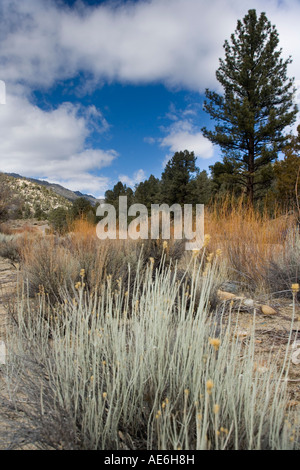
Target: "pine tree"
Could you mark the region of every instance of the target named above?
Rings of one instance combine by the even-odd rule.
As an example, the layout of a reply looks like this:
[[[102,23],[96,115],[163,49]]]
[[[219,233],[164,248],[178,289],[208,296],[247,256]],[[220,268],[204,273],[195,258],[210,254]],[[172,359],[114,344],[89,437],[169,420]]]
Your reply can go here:
[[[84,217],[86,217],[88,213],[92,208],[91,204],[87,199],[83,197],[79,197],[73,202],[72,211],[72,215],[74,219]]]
[[[287,78],[287,67],[291,62],[291,57],[284,61],[281,57],[281,49],[277,49],[279,42],[278,34],[264,13],[257,17],[256,11],[252,8],[242,20],[238,20],[235,33],[231,35],[231,44],[226,40],[224,44],[225,54],[225,60],[220,59],[220,65],[215,76],[224,89],[224,95],[220,95],[207,89],[204,108],[217,123],[213,132],[203,127],[202,132],[212,143],[220,146],[228,161],[232,163],[235,170],[231,173],[236,176],[236,180],[244,189],[252,204],[257,193],[257,186],[266,183],[257,177],[262,168],[275,160],[279,151],[283,148],[286,140],[283,130],[294,122],[297,112],[297,106],[293,104],[293,95],[295,91],[292,79]]]
[[[193,188],[190,183],[191,183],[199,171],[196,165],[196,159],[194,152],[184,151],[176,152],[172,158],[167,163],[161,177],[162,187],[162,201],[167,204],[171,205],[175,203],[183,204],[192,202],[193,195],[192,194]]]
[[[298,136],[291,136],[287,145],[284,149],[284,159],[276,162],[274,166],[275,180],[275,194],[276,198],[283,206],[292,207],[300,204],[300,124],[297,128]]]
[[[127,196],[127,202],[128,208],[133,202],[133,190],[125,184],[123,184],[120,180],[113,188],[112,190],[107,190],[105,193],[105,203],[113,205],[118,213],[119,209],[119,197],[122,196]]]
[[[160,180],[154,177],[154,175],[150,175],[148,179],[138,184],[135,189],[134,196],[134,202],[137,203],[144,204],[150,212],[151,204],[159,204],[161,201],[161,196],[160,192],[161,188]]]
[[[240,178],[237,166],[230,160],[225,156],[222,163],[218,161],[213,165],[209,166],[211,174],[212,182],[212,188],[213,194],[222,197],[226,194],[230,193],[231,195],[240,196],[242,193],[242,187],[243,181],[238,178]]]
[[[206,169],[198,172],[197,176],[189,183],[189,192],[193,198],[188,202],[195,204],[203,204],[207,205],[210,203],[213,193],[213,183],[211,178],[207,175]]]

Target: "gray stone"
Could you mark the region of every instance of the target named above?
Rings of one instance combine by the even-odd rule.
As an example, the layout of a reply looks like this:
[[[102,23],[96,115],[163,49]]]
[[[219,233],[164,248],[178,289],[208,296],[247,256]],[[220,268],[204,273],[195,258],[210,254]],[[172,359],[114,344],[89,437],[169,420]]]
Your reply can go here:
[[[0,343],[0,365],[2,364],[6,364],[6,347],[4,341],[1,340]]]

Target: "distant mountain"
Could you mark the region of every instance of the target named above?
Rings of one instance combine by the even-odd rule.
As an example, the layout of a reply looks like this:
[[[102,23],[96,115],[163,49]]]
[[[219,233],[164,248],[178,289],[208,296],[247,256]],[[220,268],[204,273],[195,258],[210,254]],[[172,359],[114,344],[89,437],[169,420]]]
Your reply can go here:
[[[39,180],[28,179],[16,174],[9,174],[1,173],[1,179],[7,186],[10,191],[12,205],[10,214],[12,218],[23,218],[27,219],[33,217],[41,219],[45,219],[52,210],[60,207],[67,210],[72,207],[72,202],[65,197],[57,193],[49,186],[41,184]]]
[[[88,200],[93,206],[103,201],[103,199],[96,199],[93,195],[81,193],[80,191],[75,191],[74,194],[75,194],[79,197],[82,197]]]
[[[58,195],[68,200],[69,201],[73,202],[80,197],[87,199],[94,207],[98,202],[102,201],[91,195],[84,194],[78,191],[72,191],[58,184],[48,182],[44,180],[40,180],[32,178],[27,178],[15,173],[5,173],[6,175],[11,176],[17,179],[21,179],[29,181],[36,184],[45,186],[50,189]]]

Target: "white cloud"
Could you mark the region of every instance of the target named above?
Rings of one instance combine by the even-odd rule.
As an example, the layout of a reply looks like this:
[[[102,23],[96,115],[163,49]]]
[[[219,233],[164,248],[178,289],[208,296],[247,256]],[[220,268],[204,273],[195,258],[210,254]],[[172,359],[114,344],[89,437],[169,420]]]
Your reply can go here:
[[[146,137],[143,139],[145,143],[147,143],[151,145],[156,143],[156,139],[152,137]]]
[[[237,19],[244,17],[249,8],[256,8],[259,14],[263,9],[272,23],[276,25],[285,58],[291,54],[294,60],[288,71],[299,79],[300,50],[298,46],[300,7],[299,0],[265,0],[262,5],[261,0],[210,0],[155,0],[120,3],[107,2],[93,8],[82,5],[80,9],[70,9],[50,0],[27,0],[23,2],[16,0],[2,0],[0,60],[2,79],[9,81],[21,80],[31,86],[50,86],[58,80],[72,77],[80,71],[88,72],[90,82],[96,84],[100,81],[116,81],[132,83],[141,83],[162,82],[171,86],[180,86],[203,92],[205,87],[216,86],[215,71],[218,66],[218,58],[224,56],[223,45],[225,39],[229,39],[236,26]]]
[[[198,159],[208,159],[212,157],[214,152],[212,143],[208,139],[204,137],[198,126],[194,123],[197,122],[197,107],[199,107],[198,103],[188,105],[186,109],[181,110],[177,110],[173,103],[172,103],[165,117],[172,122],[166,127],[161,127],[161,130],[165,133],[165,137],[156,140],[160,145],[161,147],[170,149],[162,163],[163,169],[175,152],[187,150],[194,153]]]
[[[116,151],[86,148],[86,140],[90,133],[92,127],[96,126],[100,128],[103,121],[104,130],[107,126],[102,116],[94,107],[90,109],[83,109],[70,103],[63,103],[56,109],[45,111],[30,103],[26,96],[7,95],[6,105],[1,105],[0,122],[1,133],[0,146],[1,159],[0,170],[4,172],[12,172],[27,176],[42,178],[62,184],[66,183],[66,187],[86,192],[90,190],[99,194],[103,194],[103,187],[107,185],[107,181],[102,177],[93,176],[93,171],[109,166],[118,155]]]
[[[1,9],[0,24],[0,79],[5,80],[9,94],[6,105],[2,105],[0,117],[1,139],[0,144],[1,170],[39,177],[46,177],[74,189],[100,194],[107,189],[108,181],[101,176],[94,176],[95,172],[108,165],[118,156],[114,150],[89,149],[86,143],[91,131],[106,132],[110,127],[101,112],[92,106],[83,110],[65,102],[56,109],[46,112],[32,105],[22,93],[41,87],[47,89],[61,80],[75,77],[83,71],[87,77],[86,83],[81,83],[78,92],[83,93],[102,83],[115,81],[133,84],[163,83],[168,86],[194,90],[202,93],[206,87],[213,88],[217,86],[215,72],[219,65],[218,58],[224,56],[223,45],[236,28],[237,19],[244,17],[249,8],[256,8],[257,12],[265,11],[271,23],[276,25],[284,58],[292,55],[293,61],[287,73],[300,81],[299,66],[300,61],[299,32],[300,2],[296,0],[209,0],[141,0],[134,2],[108,2],[92,7],[81,4],[80,8],[70,8],[53,0],[0,0]],[[193,123],[193,109],[187,108],[180,118],[175,119],[160,142],[170,152],[186,149],[192,151],[200,158],[211,158],[212,147]],[[140,169],[132,178],[122,174],[123,181],[131,185],[143,179],[144,175]]]
[[[119,181],[120,181],[128,186],[132,188],[134,188],[135,185],[145,180],[146,179],[146,175],[143,169],[140,169],[136,171],[132,177],[130,177],[126,175],[119,175]]]
[[[171,125],[168,131],[168,135],[162,139],[160,145],[163,147],[168,147],[173,153],[180,151],[187,150],[191,152],[194,152],[195,156],[203,159],[207,159],[213,157],[213,148],[212,144],[209,140],[205,138],[201,132],[196,130],[193,124],[188,120],[181,120]]]
[[[81,191],[79,192],[90,194],[97,198],[103,199],[106,191],[111,188],[111,181],[109,178],[100,176],[95,176],[88,174],[82,174],[74,175],[69,179],[42,178],[50,183],[54,183],[62,185],[64,187],[74,191]]]

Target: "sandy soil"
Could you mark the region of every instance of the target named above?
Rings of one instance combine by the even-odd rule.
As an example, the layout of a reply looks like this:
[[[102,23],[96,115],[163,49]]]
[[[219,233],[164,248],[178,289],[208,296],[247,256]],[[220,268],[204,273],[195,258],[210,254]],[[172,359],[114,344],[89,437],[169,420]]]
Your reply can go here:
[[[233,325],[240,340],[246,343],[249,339],[254,323],[256,352],[258,357],[257,366],[262,373],[266,370],[270,352],[275,361],[278,360],[279,364],[283,364],[292,324],[293,312],[292,300],[284,299],[277,299],[267,304],[275,309],[277,314],[271,315],[264,315],[259,306],[262,302],[256,301],[256,306],[252,308],[241,310],[239,314],[233,315]],[[290,402],[291,406],[300,406],[300,364],[293,364],[291,361],[288,373],[288,386]],[[300,305],[296,302],[295,309],[295,313],[290,344],[288,352],[289,358],[297,348],[300,348],[300,344],[296,347],[295,342],[300,340],[300,309]],[[255,321],[254,318],[254,309],[255,307]]]

